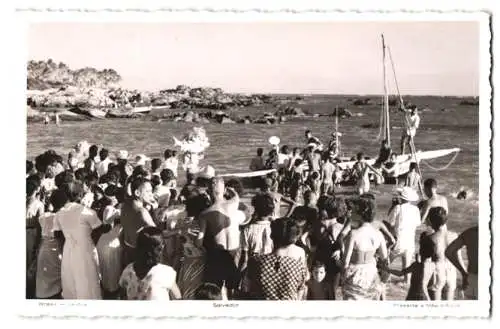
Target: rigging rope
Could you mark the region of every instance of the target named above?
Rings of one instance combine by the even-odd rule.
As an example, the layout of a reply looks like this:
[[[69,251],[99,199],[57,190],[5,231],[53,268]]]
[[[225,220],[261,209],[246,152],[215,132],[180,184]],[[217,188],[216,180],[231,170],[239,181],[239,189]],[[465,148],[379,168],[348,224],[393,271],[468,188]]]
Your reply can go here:
[[[404,111],[405,127],[406,130],[410,126],[409,122],[408,113],[405,107],[404,101],[402,96],[400,92],[399,85],[397,79],[395,67],[390,48],[391,47],[387,47],[388,52],[394,79],[395,84],[397,92],[399,97],[401,107]],[[410,151],[413,159],[417,167],[417,171],[419,175],[419,187],[421,194],[423,194],[422,181],[422,173],[419,162],[416,156],[416,148],[414,143],[413,136],[410,135],[409,138]]]
[[[392,69],[395,83],[397,91],[400,101],[402,107],[405,112],[404,119],[405,117],[405,124],[408,128],[409,123],[407,114],[403,99],[400,92],[397,80],[394,62],[392,56],[391,52],[389,47],[387,46],[389,57],[391,64]],[[417,168],[421,178],[422,179],[421,171],[419,163],[421,162],[431,169],[435,171],[440,171],[448,169],[457,157],[459,152],[456,152],[449,162],[445,166],[441,167],[435,167],[425,160],[415,161],[417,164]],[[410,136],[410,150],[414,159],[417,160],[416,155],[416,148],[414,142],[413,136]]]
[[[379,133],[376,139],[378,141],[380,141],[382,137],[384,128],[383,129],[384,111],[384,98],[383,98],[381,111],[380,113],[380,117],[379,124],[380,122],[379,129]]]
[[[450,161],[444,166],[442,167],[434,167],[428,163],[428,162],[424,160],[419,160],[431,169],[435,171],[440,171],[448,169],[458,156],[459,152],[457,151]]]

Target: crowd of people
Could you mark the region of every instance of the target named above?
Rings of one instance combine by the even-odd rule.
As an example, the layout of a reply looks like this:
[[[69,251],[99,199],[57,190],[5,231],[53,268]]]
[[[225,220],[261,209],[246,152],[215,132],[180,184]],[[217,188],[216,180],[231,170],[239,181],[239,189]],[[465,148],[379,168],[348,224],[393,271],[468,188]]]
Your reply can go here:
[[[377,170],[363,162],[363,156],[358,154],[358,195],[346,196],[338,192],[338,169],[334,163],[335,154],[314,152],[321,143],[308,131],[306,151],[296,147],[290,154],[288,147],[274,148],[264,160],[262,148],[250,164],[250,170],[277,169],[266,176],[253,178],[251,205],[245,202],[242,180],[222,178],[210,165],[196,175],[188,171],[185,184],[180,185],[175,150],[165,150],[163,159],[151,159],[142,154],[131,159],[125,150],[117,151],[116,160],[110,158],[110,152],[101,146],[81,142],[71,150],[66,160],[51,149],[26,162],[26,298],[48,299],[195,300],[384,300],[391,275],[404,277],[400,284],[407,290],[407,300],[435,300],[455,298],[459,271],[465,299],[477,299],[477,256],[478,227],[473,227],[458,235],[447,230],[448,205],[445,197],[437,193],[437,181],[431,178],[423,183],[423,202],[414,186],[421,180],[413,174],[395,188],[392,207],[387,215],[377,216],[376,197],[369,192],[368,170]],[[417,249],[417,228],[425,225],[426,229],[420,235]],[[461,256],[463,246],[467,251],[467,267]],[[397,268],[393,262],[400,258],[403,265]],[[307,171],[301,166],[305,159],[309,164]]]

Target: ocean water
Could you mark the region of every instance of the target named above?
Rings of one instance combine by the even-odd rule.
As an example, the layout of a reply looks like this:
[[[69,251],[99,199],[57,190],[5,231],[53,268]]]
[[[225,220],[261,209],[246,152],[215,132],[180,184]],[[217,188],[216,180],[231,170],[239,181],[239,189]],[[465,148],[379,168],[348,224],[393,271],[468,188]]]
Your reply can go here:
[[[373,106],[351,106],[352,100],[360,96],[309,96],[288,105],[300,107],[311,115],[305,118],[296,118],[279,125],[203,124],[211,144],[202,163],[213,165],[218,173],[225,173],[247,171],[250,159],[254,156],[257,146],[269,149],[268,138],[275,135],[291,147],[304,145],[304,131],[309,129],[326,144],[335,125],[334,117],[314,117],[314,115],[333,113],[335,106],[346,107],[357,116],[339,120],[339,131],[343,132],[342,141],[344,155],[352,156],[361,151],[372,157],[377,156],[380,142],[377,138],[381,96],[372,96]],[[451,230],[459,232],[478,223],[479,134],[479,106],[459,106],[460,99],[451,97],[410,97],[405,99],[425,110],[420,112],[421,124],[415,140],[416,149],[423,151],[459,147],[461,151],[455,160],[444,170],[436,171],[422,164],[423,178],[437,178],[440,192],[448,197],[450,212],[448,226]],[[173,147],[173,136],[180,138],[196,124],[188,123],[160,122],[151,118],[137,119],[122,119],[76,122],[64,122],[60,127],[36,123],[27,125],[27,158],[31,159],[50,148],[65,156],[78,141],[86,140],[90,143],[101,144],[113,152],[126,148],[131,155],[143,153],[151,157],[162,157],[164,149]],[[392,186],[383,185],[374,188],[377,198],[377,217],[382,220],[387,214],[391,199]],[[403,124],[401,112],[391,111],[391,139],[393,148],[399,152],[399,141]],[[404,300],[407,290],[394,282],[387,287],[387,300]],[[267,105],[259,107],[230,110],[242,116],[262,114],[266,112],[273,112],[277,109]],[[451,160],[451,156],[428,161],[434,168],[444,167]],[[463,186],[471,196],[465,200],[457,200],[456,195]],[[370,123],[376,128],[361,128]],[[400,268],[400,261],[391,266]]]
[[[225,173],[247,171],[250,159],[254,156],[257,146],[269,149],[268,138],[276,134],[283,143],[292,147],[304,145],[304,133],[307,128],[326,143],[330,139],[330,135],[335,126],[334,117],[314,117],[314,114],[322,114],[331,113],[336,106],[344,106],[356,115],[351,118],[339,119],[339,131],[343,132],[342,141],[344,155],[352,156],[361,151],[370,156],[376,156],[381,141],[377,140],[380,111],[380,96],[370,97],[375,104],[368,106],[347,106],[356,96],[310,96],[288,105],[300,107],[311,115],[304,118],[294,118],[280,125],[240,124],[204,124],[211,145],[206,152],[204,163],[214,166],[219,173]],[[477,106],[458,106],[460,99],[448,97],[413,97],[409,100],[421,108],[429,108],[420,112],[421,124],[415,140],[416,149],[423,151],[459,147],[461,151],[455,160],[446,170],[436,171],[422,164],[423,179],[434,177],[438,180],[439,191],[449,197],[450,207],[449,228],[460,231],[477,223],[478,207],[477,203],[479,168],[478,150],[479,138],[479,110]],[[101,144],[113,152],[126,148],[131,155],[143,153],[151,157],[162,157],[164,149],[173,147],[173,136],[179,138],[196,124],[160,121],[149,118],[141,119],[119,119],[78,122],[64,122],[61,126],[37,124],[27,124],[27,158],[32,159],[40,153],[51,148],[65,156],[78,141],[86,140],[90,143]],[[392,147],[399,152],[399,141],[403,124],[401,112],[391,111],[392,139]],[[379,216],[383,217],[387,212],[390,200],[391,186],[381,186],[374,189],[378,195]],[[277,110],[270,106],[243,108],[235,110],[241,115],[254,115]],[[429,160],[429,164],[437,168],[445,166],[451,160],[451,156]],[[465,187],[471,197],[466,200],[458,200],[454,197],[461,187]],[[367,124],[373,124],[376,128],[361,128]]]

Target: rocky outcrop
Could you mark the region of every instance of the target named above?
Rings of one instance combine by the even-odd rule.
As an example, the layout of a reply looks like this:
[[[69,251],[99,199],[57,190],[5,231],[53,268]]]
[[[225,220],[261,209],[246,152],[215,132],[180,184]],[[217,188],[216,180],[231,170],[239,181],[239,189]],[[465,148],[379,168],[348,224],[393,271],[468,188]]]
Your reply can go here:
[[[120,75],[113,69],[108,69],[98,70],[94,68],[83,68],[75,70],[70,69],[65,63],[55,63],[51,58],[46,61],[36,61],[32,60],[27,63],[27,85],[29,90],[42,90],[72,86],[83,88],[109,88],[115,85],[121,81]]]
[[[333,117],[337,116],[341,118],[349,118],[354,116],[354,114],[352,112],[345,108],[336,108],[329,114],[321,114],[318,116],[324,116]]]
[[[285,108],[279,108],[275,113],[276,116],[286,116],[299,117],[303,117],[307,115],[300,107],[288,106],[283,107]]]
[[[230,108],[254,106],[259,106],[266,103],[270,103],[274,100],[273,96],[256,94],[250,95],[224,93],[220,88],[192,88],[183,85],[179,85],[174,89],[169,89],[149,94],[151,104],[155,106],[163,106],[175,109],[202,109],[225,110]]]
[[[352,101],[352,105],[358,106],[362,106],[371,105],[373,104],[372,100],[369,98],[357,98],[359,99],[355,99]]]
[[[466,99],[462,99],[459,103],[460,106],[479,106],[479,98],[477,97],[473,97],[475,98]]]

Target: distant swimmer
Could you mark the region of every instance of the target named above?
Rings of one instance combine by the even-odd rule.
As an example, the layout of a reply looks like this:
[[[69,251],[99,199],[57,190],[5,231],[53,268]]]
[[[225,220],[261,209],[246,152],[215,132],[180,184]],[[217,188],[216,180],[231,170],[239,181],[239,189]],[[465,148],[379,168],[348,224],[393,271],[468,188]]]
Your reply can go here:
[[[44,120],[44,124],[47,125],[50,123],[50,118],[48,114],[46,114]]]
[[[406,114],[407,120],[407,124],[406,129],[403,130],[403,134],[401,140],[401,154],[403,155],[405,154],[405,150],[406,144],[409,144],[411,139],[415,137],[416,132],[419,127],[420,121],[420,116],[419,116],[417,107],[413,107],[408,114],[408,111],[403,109],[403,110]]]

